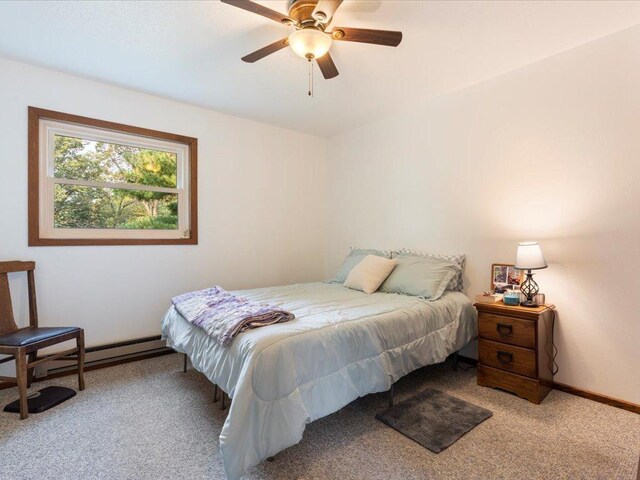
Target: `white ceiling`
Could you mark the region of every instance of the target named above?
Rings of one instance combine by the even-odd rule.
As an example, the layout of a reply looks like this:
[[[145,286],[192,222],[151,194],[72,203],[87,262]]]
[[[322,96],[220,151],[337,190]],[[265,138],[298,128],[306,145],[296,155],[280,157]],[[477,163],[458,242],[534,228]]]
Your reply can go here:
[[[640,2],[588,1],[552,2],[524,1],[520,2],[380,1],[346,0],[335,16],[334,25],[399,30],[405,34],[402,44],[395,48],[334,41],[331,52],[340,74],[336,79],[324,80],[316,68],[315,98],[307,98],[307,64],[287,48],[253,64],[244,63],[239,58],[290,33],[291,29],[254,14],[217,2],[0,2],[0,55],[207,107],[216,110],[322,136],[329,136],[421,99],[436,96],[468,86],[598,38],[640,23]],[[258,2],[285,13],[286,0]]]

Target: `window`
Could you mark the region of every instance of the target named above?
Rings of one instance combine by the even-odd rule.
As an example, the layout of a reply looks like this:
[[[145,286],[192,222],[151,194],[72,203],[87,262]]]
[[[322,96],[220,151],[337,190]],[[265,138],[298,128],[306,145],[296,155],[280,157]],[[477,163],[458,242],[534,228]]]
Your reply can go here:
[[[193,244],[197,244],[196,164],[198,139],[29,107],[29,246],[59,245]]]

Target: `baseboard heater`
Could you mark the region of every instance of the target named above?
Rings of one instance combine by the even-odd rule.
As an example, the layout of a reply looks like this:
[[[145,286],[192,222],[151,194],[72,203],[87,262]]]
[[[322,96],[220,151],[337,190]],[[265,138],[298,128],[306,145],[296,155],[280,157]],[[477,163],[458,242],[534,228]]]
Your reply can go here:
[[[113,343],[87,348],[85,351],[85,369],[93,369],[111,365],[160,355],[173,352],[173,350],[166,346],[166,341],[159,336],[143,338]],[[36,367],[35,376],[39,379],[47,377],[59,376],[76,370],[77,362],[73,360],[58,360],[44,363]]]

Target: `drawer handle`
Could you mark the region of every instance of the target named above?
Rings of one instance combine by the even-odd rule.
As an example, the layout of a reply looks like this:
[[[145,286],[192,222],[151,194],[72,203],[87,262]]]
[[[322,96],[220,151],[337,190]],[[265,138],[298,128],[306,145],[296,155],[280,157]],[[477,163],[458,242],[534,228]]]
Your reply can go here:
[[[496,328],[497,331],[499,335],[503,336],[507,336],[512,335],[513,331],[513,327],[514,326],[500,323],[497,323]]]
[[[513,354],[509,352],[499,351],[497,353],[497,357],[498,361],[502,364],[507,364],[512,362],[513,360]]]

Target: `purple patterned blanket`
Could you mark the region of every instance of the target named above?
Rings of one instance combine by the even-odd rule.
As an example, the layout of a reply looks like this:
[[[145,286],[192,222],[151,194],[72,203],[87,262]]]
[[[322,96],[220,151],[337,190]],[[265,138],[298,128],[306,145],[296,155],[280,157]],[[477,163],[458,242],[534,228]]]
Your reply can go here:
[[[276,307],[251,301],[235,296],[218,286],[214,286],[208,289],[183,294],[172,298],[172,302],[177,311],[190,323],[203,329],[219,343],[225,346],[229,346],[235,337],[240,333],[247,330],[282,322],[290,321],[295,318],[294,314]]]

